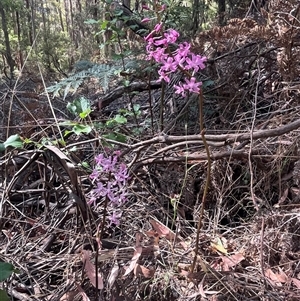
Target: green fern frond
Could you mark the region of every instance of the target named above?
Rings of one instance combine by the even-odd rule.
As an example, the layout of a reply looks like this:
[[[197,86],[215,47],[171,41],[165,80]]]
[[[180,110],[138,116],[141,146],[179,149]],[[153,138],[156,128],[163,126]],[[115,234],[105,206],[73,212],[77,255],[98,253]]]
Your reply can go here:
[[[84,63],[78,66],[81,67],[76,69],[81,71],[75,73],[67,78],[63,79],[59,82],[54,85],[48,87],[47,90],[48,93],[53,93],[53,97],[58,96],[63,89],[64,93],[63,99],[65,99],[67,95],[71,92],[74,94],[82,84],[85,80],[89,80],[92,78],[97,79],[102,89],[106,92],[109,87],[109,84],[113,77],[115,77],[115,72],[121,67],[106,65],[108,64],[94,64],[91,68],[89,64]],[[85,69],[85,66],[90,68]]]

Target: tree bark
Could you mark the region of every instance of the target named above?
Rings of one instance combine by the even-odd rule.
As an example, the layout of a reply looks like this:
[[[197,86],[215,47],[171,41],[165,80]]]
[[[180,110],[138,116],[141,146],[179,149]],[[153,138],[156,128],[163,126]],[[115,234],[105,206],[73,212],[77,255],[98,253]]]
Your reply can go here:
[[[225,18],[226,4],[226,0],[218,0],[218,22],[220,26],[224,26],[225,24]]]
[[[20,18],[19,13],[20,12],[16,11],[16,20],[17,28],[18,44],[18,67],[21,71],[21,69],[24,63],[22,50],[21,47],[21,33]]]
[[[13,73],[15,65],[15,63],[12,57],[11,49],[10,44],[9,36],[8,32],[6,16],[3,5],[1,4],[1,0],[0,3],[0,14],[2,21],[2,29],[4,36],[5,43],[5,47],[6,51],[5,52],[7,63],[9,65],[10,73],[10,77],[12,80],[13,76]]]
[[[191,30],[192,30],[192,34],[195,35],[199,27],[200,23],[199,15],[200,11],[200,0],[193,0],[193,5],[192,20],[193,22]]]

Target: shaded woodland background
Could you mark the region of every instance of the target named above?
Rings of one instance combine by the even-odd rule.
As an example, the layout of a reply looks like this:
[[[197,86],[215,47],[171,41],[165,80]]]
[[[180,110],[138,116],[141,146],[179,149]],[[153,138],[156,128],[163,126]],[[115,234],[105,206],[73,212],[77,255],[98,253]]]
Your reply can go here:
[[[177,73],[168,85],[158,84],[155,67],[145,60],[144,34],[153,28],[155,22],[142,25],[141,20],[152,13],[142,9],[143,2],[117,4],[98,1],[8,1],[0,0],[1,27],[0,134],[1,143],[16,134],[22,147],[6,147],[0,154],[0,260],[11,263],[21,271],[1,284],[13,300],[271,300],[299,300],[300,281],[299,158],[299,71],[300,5],[297,0],[241,1],[216,1],[196,0],[192,2],[166,1],[167,9],[164,21],[167,28],[174,28],[180,32],[182,41],[190,41],[194,52],[207,56],[207,67],[197,76],[203,83],[205,135],[212,160],[209,190],[205,205],[202,201],[208,170],[208,158],[200,135],[198,96],[192,95],[185,99],[174,94],[173,87],[182,77]],[[115,227],[106,222],[101,238],[97,236],[106,211],[104,201],[94,207],[87,204],[93,184],[89,178],[96,154],[108,154],[110,149],[119,150],[131,173],[129,201],[124,205],[120,224]],[[204,205],[203,223],[200,233],[196,270],[191,273],[197,234],[197,225]],[[76,103],[78,110],[70,109]]]

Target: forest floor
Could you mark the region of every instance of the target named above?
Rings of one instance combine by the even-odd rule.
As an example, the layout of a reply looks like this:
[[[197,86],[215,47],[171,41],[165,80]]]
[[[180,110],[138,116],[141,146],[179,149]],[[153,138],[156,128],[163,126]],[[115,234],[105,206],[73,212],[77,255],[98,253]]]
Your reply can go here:
[[[0,157],[0,228],[0,259],[12,263],[20,271],[3,284],[13,300],[45,300],[49,301],[94,300],[209,300],[213,301],[238,300],[300,300],[300,192],[299,117],[300,113],[299,68],[295,62],[300,46],[293,48],[294,53],[286,54],[285,47],[273,33],[254,26],[253,20],[236,21],[221,31],[213,30],[194,41],[194,49],[201,53],[204,38],[218,44],[211,49],[222,49],[223,55],[209,57],[206,71],[199,75],[203,82],[205,129],[212,163],[208,173],[208,159],[199,130],[198,97],[190,97],[188,104],[173,94],[171,83],[166,89],[164,113],[165,134],[159,130],[160,88],[156,87],[150,91],[153,104],[149,103],[149,91],[139,92],[130,98],[126,93],[99,110],[99,96],[91,85],[65,100],[36,91],[37,84],[29,77],[21,78],[18,85],[12,88],[5,84],[0,87],[2,111],[0,140],[4,141],[10,135],[19,134],[25,141],[24,149],[9,149]],[[98,154],[110,155],[115,150],[121,151],[120,159],[130,168],[130,179],[127,185],[127,200],[122,207],[119,224],[111,224],[108,219],[106,202],[102,200],[94,206],[88,204],[94,184],[90,176]],[[92,100],[93,112],[90,119],[83,122],[66,111],[66,103],[83,96]],[[75,134],[73,125],[93,126],[92,132]],[[118,123],[115,118],[117,114],[126,115],[126,121]],[[139,114],[131,114],[133,105],[139,105]],[[207,179],[209,183],[207,197],[202,200]],[[237,41],[233,50],[230,35]],[[200,247],[195,255],[197,239]],[[106,123],[115,120],[112,128]],[[65,144],[57,142],[64,136]],[[197,235],[200,217],[201,224]]]

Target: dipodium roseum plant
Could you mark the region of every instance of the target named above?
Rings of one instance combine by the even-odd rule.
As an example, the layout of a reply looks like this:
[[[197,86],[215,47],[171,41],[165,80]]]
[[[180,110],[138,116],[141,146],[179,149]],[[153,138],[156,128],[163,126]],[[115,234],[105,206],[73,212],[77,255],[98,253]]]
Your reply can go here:
[[[104,154],[100,154],[95,157],[95,166],[90,176],[91,179],[94,185],[94,187],[89,194],[89,198],[88,203],[91,206],[97,207],[97,204],[103,200],[106,200],[107,208],[105,208],[109,213],[110,226],[111,224],[119,225],[120,221],[121,213],[122,212],[121,207],[127,200],[128,193],[127,188],[127,183],[129,179],[129,173],[126,165],[119,161],[120,152],[116,151],[110,156],[105,156]]]
[[[191,44],[186,42],[178,44],[178,46],[175,44],[180,34],[175,29],[170,29],[163,31],[163,23],[158,23],[154,28],[154,30],[144,39],[147,43],[146,49],[148,56],[147,55],[148,60],[153,60],[161,65],[158,71],[160,76],[159,81],[163,80],[168,83],[170,82],[170,75],[178,71],[178,70],[182,72],[186,75],[185,82],[174,86],[175,90],[175,93],[180,94],[185,97],[187,91],[194,93],[200,93],[200,87],[202,83],[197,81],[195,75],[198,71],[205,68],[204,62],[206,61],[206,57],[195,54],[190,51]],[[174,46],[178,48],[174,51],[170,51]]]

